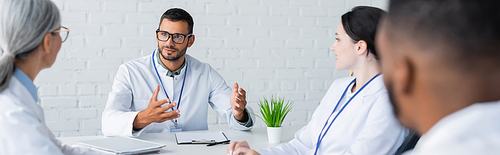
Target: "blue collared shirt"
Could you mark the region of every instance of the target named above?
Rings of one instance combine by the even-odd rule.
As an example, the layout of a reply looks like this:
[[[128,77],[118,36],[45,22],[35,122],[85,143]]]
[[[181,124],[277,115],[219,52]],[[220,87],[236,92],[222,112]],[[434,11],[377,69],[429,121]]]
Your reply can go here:
[[[38,101],[37,91],[36,87],[31,79],[21,70],[17,68],[16,69],[14,73],[14,77],[22,83],[27,89],[28,90],[35,101]]]

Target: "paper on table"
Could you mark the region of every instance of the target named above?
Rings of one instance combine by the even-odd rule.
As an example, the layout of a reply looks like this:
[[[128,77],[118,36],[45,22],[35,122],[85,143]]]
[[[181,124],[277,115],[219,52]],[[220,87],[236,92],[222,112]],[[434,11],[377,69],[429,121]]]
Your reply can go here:
[[[165,145],[157,143],[142,140],[134,138],[125,137],[121,137],[117,136],[119,137],[109,137],[102,139],[82,141],[80,141],[80,145],[100,150],[106,151],[117,154],[133,154],[157,151],[164,147],[165,147]]]
[[[176,133],[176,139],[178,144],[197,144],[195,143],[202,144],[206,144],[218,142],[226,141],[228,140],[224,133],[222,132],[217,132],[199,133],[195,133],[184,132],[180,133]]]

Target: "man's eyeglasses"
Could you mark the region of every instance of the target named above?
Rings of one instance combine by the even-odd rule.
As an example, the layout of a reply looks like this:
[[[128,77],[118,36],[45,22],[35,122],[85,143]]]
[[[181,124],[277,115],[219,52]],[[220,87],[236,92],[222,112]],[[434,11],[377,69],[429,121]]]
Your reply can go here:
[[[51,32],[52,34],[59,33],[59,34],[61,38],[62,42],[65,42],[67,39],[69,35],[69,29],[63,26],[60,27],[60,28],[56,30]]]
[[[171,34],[169,32],[165,31],[156,30],[157,39],[160,41],[168,41],[172,36],[172,41],[177,44],[182,44],[185,40],[186,37],[189,37],[193,35],[193,34],[184,35],[179,33]]]

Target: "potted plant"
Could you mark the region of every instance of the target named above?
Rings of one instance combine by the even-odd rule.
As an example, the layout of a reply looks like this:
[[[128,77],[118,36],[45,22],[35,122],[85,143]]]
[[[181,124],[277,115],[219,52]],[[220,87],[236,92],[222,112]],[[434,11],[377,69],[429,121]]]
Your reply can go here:
[[[261,119],[267,126],[268,139],[270,143],[277,143],[281,142],[282,130],[282,124],[285,118],[292,108],[293,104],[294,103],[289,101],[289,99],[285,104],[285,98],[277,98],[273,96],[272,95],[269,101],[266,97],[263,97],[263,101],[259,99],[259,103],[258,103],[262,117],[258,115],[251,113],[255,115]]]

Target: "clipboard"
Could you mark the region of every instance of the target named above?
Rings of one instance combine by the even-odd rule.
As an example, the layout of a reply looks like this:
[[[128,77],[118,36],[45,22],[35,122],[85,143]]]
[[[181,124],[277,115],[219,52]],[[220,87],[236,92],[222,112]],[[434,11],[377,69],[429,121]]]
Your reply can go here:
[[[228,144],[230,141],[222,131],[218,132],[214,132],[194,133],[185,132],[177,133],[175,134],[177,145],[183,144],[209,144],[206,146],[210,146],[218,144]]]

